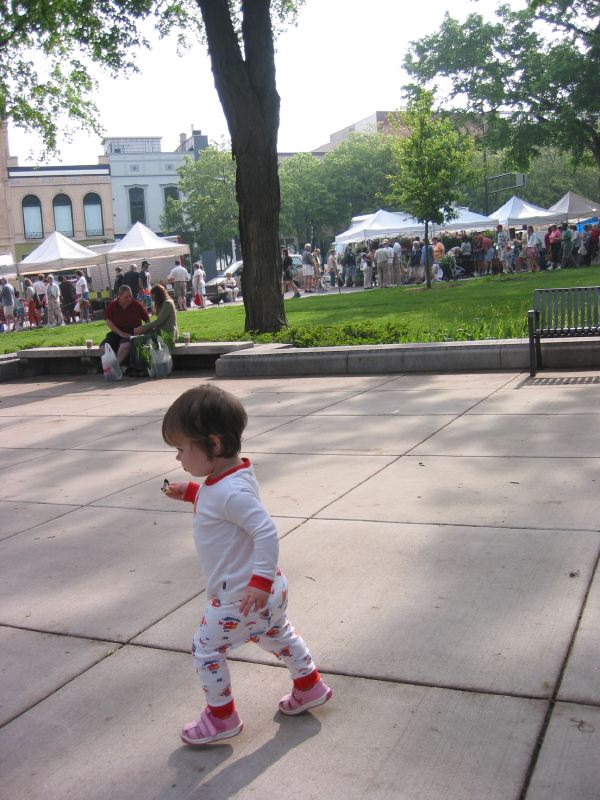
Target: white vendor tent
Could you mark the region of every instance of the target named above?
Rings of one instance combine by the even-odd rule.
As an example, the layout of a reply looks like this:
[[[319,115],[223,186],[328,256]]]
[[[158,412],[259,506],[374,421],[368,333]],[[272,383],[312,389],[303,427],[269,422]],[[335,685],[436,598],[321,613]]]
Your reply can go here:
[[[392,236],[424,236],[425,225],[404,212],[391,212],[380,210],[369,216],[354,218],[352,227],[335,237],[335,243],[341,245]],[[458,217],[440,225],[430,224],[430,234],[435,230],[442,231],[449,231],[483,229],[494,226],[498,221],[495,214],[488,217],[470,211],[466,208],[457,208]]]
[[[54,232],[16,266],[19,274],[30,274],[51,269],[65,269],[90,265],[99,262],[98,255],[91,250],[75,242],[58,232]]]
[[[588,199],[574,192],[569,191],[558,201],[547,210],[556,214],[560,214],[563,220],[570,220],[581,219],[600,214],[600,203]]]
[[[390,212],[381,209],[368,216],[355,219],[352,227],[335,237],[335,244],[347,244],[396,235],[406,229],[411,232],[421,227],[419,223],[408,215],[400,212]]]
[[[443,231],[449,231],[472,230],[479,229],[483,230],[491,228],[498,224],[499,220],[495,215],[485,216],[471,211],[467,208],[457,207],[458,216],[450,221],[435,226],[436,230]]]
[[[136,222],[122,240],[118,241],[105,255],[109,263],[115,263],[132,259],[176,257],[180,255],[189,254],[189,245],[180,244],[161,237],[156,234],[140,222]]]
[[[497,218],[500,223],[508,227],[517,227],[525,225],[538,225],[549,224],[561,221],[562,217],[560,215],[528,202],[517,197],[513,196],[503,205],[491,214],[491,217]]]

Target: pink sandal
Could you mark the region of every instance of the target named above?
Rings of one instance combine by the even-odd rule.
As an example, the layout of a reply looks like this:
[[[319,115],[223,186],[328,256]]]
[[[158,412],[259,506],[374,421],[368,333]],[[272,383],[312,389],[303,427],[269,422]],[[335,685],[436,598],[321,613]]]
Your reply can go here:
[[[286,715],[297,715],[309,709],[317,707],[324,704],[331,698],[333,693],[331,688],[326,685],[321,678],[311,689],[303,691],[294,687],[291,693],[283,697],[279,703],[279,710]]]
[[[186,724],[181,731],[180,735],[183,742],[190,745],[203,745],[225,739],[234,737],[242,731],[243,727],[243,723],[235,710],[230,717],[223,719],[217,718],[206,708],[202,713],[199,719],[195,722]]]

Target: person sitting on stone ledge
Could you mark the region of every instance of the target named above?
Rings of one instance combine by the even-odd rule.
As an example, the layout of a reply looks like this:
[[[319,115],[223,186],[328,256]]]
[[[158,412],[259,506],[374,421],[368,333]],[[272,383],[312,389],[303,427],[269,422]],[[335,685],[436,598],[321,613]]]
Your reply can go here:
[[[134,299],[130,286],[124,285],[118,289],[117,298],[107,306],[105,314],[106,323],[110,330],[100,345],[101,350],[104,354],[104,345],[108,343],[116,354],[119,364],[123,365],[128,361],[130,349],[130,340],[134,333],[135,329],[140,327],[143,323],[149,321],[149,316],[143,305]]]

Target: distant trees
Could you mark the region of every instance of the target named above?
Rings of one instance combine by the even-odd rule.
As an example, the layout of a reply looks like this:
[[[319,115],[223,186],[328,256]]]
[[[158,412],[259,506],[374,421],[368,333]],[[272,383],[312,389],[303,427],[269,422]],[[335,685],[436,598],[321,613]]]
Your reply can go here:
[[[388,191],[387,176],[394,169],[394,162],[391,137],[378,133],[368,134],[354,134],[322,158],[305,153],[300,153],[284,160],[280,166],[281,202],[280,230],[282,235],[294,236],[300,241],[319,241],[324,237],[347,227],[353,216],[374,211],[382,204]]]
[[[517,190],[512,189],[495,192],[489,196],[490,212],[499,207],[515,193],[524,199],[546,208],[554,203],[568,191],[572,190],[592,199],[600,199],[598,190],[597,171],[591,157],[578,165],[574,165],[570,156],[554,147],[543,147],[531,160],[526,175],[526,186]],[[506,151],[487,153],[487,175],[493,175],[516,171],[515,165]],[[482,179],[474,183],[466,182],[463,188],[465,204],[474,210],[483,213],[484,205],[484,189]],[[473,159],[473,163],[479,174],[483,174],[483,156],[481,150],[476,150]]]
[[[454,218],[457,213],[453,205],[461,199],[460,183],[468,173],[473,151],[473,140],[469,134],[460,133],[449,119],[432,114],[433,94],[421,89],[409,100],[406,111],[397,113],[397,125],[408,131],[408,135],[393,137],[392,144],[397,169],[389,177],[390,188],[389,201],[397,203],[398,207],[410,213],[425,226],[426,279],[428,288],[431,288],[431,268],[428,234],[429,223],[441,224]]]
[[[183,165],[178,169],[179,179],[178,187],[181,194],[180,200],[169,199],[166,210],[161,219],[162,230],[178,233],[185,243],[189,244],[195,254],[204,250],[213,249],[222,254],[229,252],[231,239],[238,237],[238,209],[235,197],[235,166],[229,147],[213,145],[202,150],[198,160],[186,159]]]

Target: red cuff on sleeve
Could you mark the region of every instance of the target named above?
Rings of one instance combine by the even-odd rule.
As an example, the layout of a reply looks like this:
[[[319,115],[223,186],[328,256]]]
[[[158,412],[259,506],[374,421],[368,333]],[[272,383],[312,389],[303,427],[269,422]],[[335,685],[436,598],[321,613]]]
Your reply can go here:
[[[196,497],[200,487],[199,483],[189,482],[183,497],[183,500],[189,502],[195,502]]]
[[[266,592],[270,592],[273,582],[273,580],[257,575],[253,575],[250,580],[248,586],[259,589]]]

